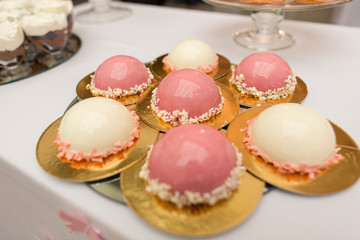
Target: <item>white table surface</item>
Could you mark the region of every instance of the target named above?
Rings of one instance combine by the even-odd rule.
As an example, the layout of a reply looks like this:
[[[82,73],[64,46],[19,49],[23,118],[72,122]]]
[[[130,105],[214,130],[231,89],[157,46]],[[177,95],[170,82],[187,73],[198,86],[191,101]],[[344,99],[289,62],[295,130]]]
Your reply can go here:
[[[238,15],[169,8],[136,4],[124,4],[133,10],[132,14],[129,18],[106,24],[83,24],[75,22],[73,32],[81,38],[82,44],[80,51],[68,61],[50,70],[24,80],[0,86],[0,213],[0,239],[88,239],[84,233],[70,233],[62,220],[58,218],[58,210],[70,211],[75,208],[87,215],[91,222],[101,230],[106,239],[177,239],[177,237],[163,232],[154,228],[145,222],[128,207],[105,198],[96,193],[82,183],[67,182],[53,177],[44,172],[38,164],[35,155],[37,141],[48,125],[61,116],[66,108],[76,95],[75,88],[82,77],[95,70],[102,61],[116,54],[124,54],[133,56],[144,62],[149,62],[170,50],[176,43],[188,38],[197,38],[209,44],[217,52],[228,58],[233,63],[238,63],[253,51],[237,46],[233,40],[234,32],[246,27],[250,27],[252,23],[249,17]],[[283,57],[306,83],[309,89],[309,93],[303,104],[314,109],[349,133],[356,142],[360,144],[360,93],[360,28],[292,21],[283,21],[280,26],[294,35],[297,41],[293,47],[275,52]],[[349,188],[339,193],[321,196],[303,196],[279,190],[275,190],[264,196],[257,208],[248,219],[230,231],[206,239],[348,239],[360,239],[360,183],[358,182]]]

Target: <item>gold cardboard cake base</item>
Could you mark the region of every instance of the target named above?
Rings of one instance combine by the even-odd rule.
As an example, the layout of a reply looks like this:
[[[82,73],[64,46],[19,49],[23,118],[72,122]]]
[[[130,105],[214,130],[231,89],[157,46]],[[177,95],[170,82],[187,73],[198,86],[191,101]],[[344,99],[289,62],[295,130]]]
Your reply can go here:
[[[344,131],[334,123],[330,122],[335,132],[338,146],[342,148],[339,153],[344,156],[344,159],[339,163],[324,170],[313,179],[309,179],[307,176],[299,174],[291,174],[281,173],[271,164],[265,162],[261,158],[250,153],[243,143],[243,138],[246,137],[246,132],[241,130],[247,126],[247,121],[255,117],[269,106],[262,106],[247,110],[240,114],[228,127],[227,136],[238,148],[243,155],[243,164],[249,171],[263,180],[268,183],[288,191],[304,194],[325,194],[340,191],[350,186],[357,181],[360,176],[360,150],[352,138]]]
[[[111,161],[101,168],[97,168],[93,167],[76,169],[71,167],[71,163],[63,162],[57,158],[57,152],[58,154],[57,145],[53,142],[56,138],[58,129],[60,125],[62,117],[51,124],[43,133],[39,139],[36,149],[36,154],[39,165],[43,168],[44,171],[53,176],[65,180],[83,182],[92,181],[106,178],[121,172],[129,168],[138,162],[144,157],[145,157],[149,149],[150,145],[154,144],[158,137],[159,132],[154,129],[149,127],[141,121],[139,122],[140,132],[140,137],[137,141],[134,146],[124,153],[124,157],[120,159],[115,155]]]
[[[223,76],[218,78],[215,80],[213,80],[219,83],[223,83],[222,84],[228,87],[230,87],[230,83],[229,81],[231,78],[233,74],[231,69],[228,73]]]
[[[145,182],[138,176],[142,166],[147,158],[144,158],[139,164],[121,174],[121,186],[126,202],[135,212],[147,222],[156,227],[166,232],[178,235],[189,236],[207,236],[220,233],[234,227],[248,217],[253,211],[262,197],[264,189],[264,182],[243,170],[243,175],[241,179],[241,183],[230,198],[219,202],[213,206],[205,205],[186,207],[182,209],[178,208],[173,204],[160,200],[145,190]]]
[[[230,70],[231,66],[231,64],[228,59],[221,55],[217,54],[219,58],[218,63],[218,68],[208,74],[211,77],[215,80],[219,79],[220,78],[227,74]],[[164,57],[168,55],[168,53],[157,58],[151,63],[150,68],[151,71],[158,80],[161,80],[167,76],[171,71],[165,69],[164,65],[162,61]]]
[[[76,87],[76,92],[78,97],[82,100],[92,97],[96,97],[93,95],[92,95],[91,91],[86,88],[87,85],[90,84],[91,80],[91,76],[94,75],[95,72],[93,72],[87,75],[81,80],[79,82]]]
[[[208,120],[200,123],[205,124],[214,128],[219,129],[225,126],[231,122],[235,118],[239,111],[239,103],[234,96],[234,95],[230,89],[224,85],[220,83],[215,83],[220,87],[222,95],[224,98],[224,104],[221,113],[217,115],[212,117]],[[148,94],[142,101],[137,104],[136,108],[136,112],[141,119],[147,124],[153,128],[163,132],[166,132],[174,128],[174,126],[161,120],[152,109],[150,105],[152,94],[153,89],[154,89],[159,85],[155,85]]]

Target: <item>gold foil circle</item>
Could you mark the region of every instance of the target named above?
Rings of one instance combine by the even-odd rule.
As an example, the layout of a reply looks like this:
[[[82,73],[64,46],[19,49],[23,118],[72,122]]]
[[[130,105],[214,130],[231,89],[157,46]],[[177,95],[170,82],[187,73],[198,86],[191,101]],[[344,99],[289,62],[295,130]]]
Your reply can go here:
[[[222,77],[227,74],[230,70],[231,66],[231,64],[228,59],[223,56],[219,54],[216,55],[219,57],[218,64],[218,68],[212,72],[211,71],[208,75],[214,79],[215,80],[216,80]],[[170,72],[170,71],[165,69],[164,65],[162,62],[163,58],[169,54],[165,54],[157,58],[151,63],[150,68],[151,71],[158,80],[161,80],[167,76]]]
[[[140,130],[140,137],[136,144],[125,153],[125,157],[120,160],[116,157],[102,168],[82,168],[78,169],[72,168],[70,163],[60,161],[57,157],[58,150],[56,149],[57,145],[53,142],[56,138],[58,129],[60,125],[62,117],[53,122],[43,133],[40,137],[36,149],[36,154],[39,165],[43,168],[44,171],[53,176],[64,180],[82,182],[94,181],[112,176],[129,168],[141,160],[148,152],[150,145],[154,144],[158,137],[159,132],[154,129],[149,127],[141,121],[139,122]]]
[[[262,105],[273,105],[281,103],[299,103],[305,99],[308,93],[308,89],[306,84],[300,77],[296,77],[297,79],[297,84],[294,93],[291,94],[284,98],[282,98],[274,100],[268,99],[270,100],[261,100],[258,98],[251,95],[245,94],[241,94],[240,92],[235,85],[229,82],[229,81],[232,76],[232,70],[231,72],[231,76],[228,76],[228,78],[222,78],[220,81],[227,86],[232,90],[242,106],[249,107],[254,107]]]
[[[201,124],[205,124],[214,128],[219,129],[225,126],[231,122],[235,118],[239,111],[239,103],[230,89],[221,83],[215,82],[221,89],[222,96],[225,98],[223,108],[221,113],[217,115],[212,117],[208,120],[201,123]],[[152,109],[150,105],[151,98],[153,89],[154,89],[159,85],[157,84],[151,89],[146,97],[140,102],[136,106],[136,112],[141,119],[147,124],[152,127],[160,131],[166,132],[174,128],[174,126],[161,120],[161,119],[157,117],[155,113]]]
[[[91,80],[91,76],[96,72],[93,72],[87,75],[81,80],[79,82],[76,87],[76,92],[78,97],[82,100],[92,97],[96,97],[93,95],[92,95],[91,91],[86,88],[87,85],[90,84]]]
[[[220,77],[213,81],[215,81],[221,83],[226,86],[229,87],[230,85],[229,81],[233,74],[232,75],[232,70],[229,71],[229,72],[224,75]]]
[[[260,106],[245,111],[238,116],[228,127],[227,136],[231,142],[235,144],[243,155],[243,163],[247,170],[249,171],[266,182],[282,189],[292,192],[303,194],[326,194],[342,190],[350,186],[357,181],[360,176],[360,150],[354,141],[346,132],[336,125],[329,121],[335,131],[337,144],[342,148],[339,153],[344,156],[344,159],[339,163],[324,170],[313,179],[310,179],[306,176],[299,174],[289,174],[281,173],[272,165],[263,161],[260,157],[254,155],[249,152],[243,143],[243,138],[246,137],[246,132],[241,130],[247,126],[247,121],[255,117],[269,106]]]
[[[84,77],[82,80],[80,80],[76,87],[76,92],[78,97],[82,100],[92,97],[104,97],[102,96],[97,96],[92,94],[90,90],[85,87],[89,84],[90,84],[91,80],[91,76],[96,72],[92,72]],[[152,80],[152,84],[140,94],[133,95],[119,98],[114,100],[116,100],[124,105],[130,105],[135,104],[139,102],[147,95],[151,88],[157,81],[154,76],[154,79]],[[150,67],[148,63],[145,63],[146,67]]]
[[[181,209],[170,203],[161,200],[149,193],[145,189],[145,182],[138,177],[141,168],[144,163],[146,158],[139,163],[139,164],[121,174],[121,186],[127,204],[144,220],[155,227],[169,233],[185,236],[208,236],[220,233],[234,227],[248,217],[256,207],[263,194],[265,183],[244,170],[243,174],[240,185],[231,197],[218,203],[213,206],[203,205],[187,207]]]

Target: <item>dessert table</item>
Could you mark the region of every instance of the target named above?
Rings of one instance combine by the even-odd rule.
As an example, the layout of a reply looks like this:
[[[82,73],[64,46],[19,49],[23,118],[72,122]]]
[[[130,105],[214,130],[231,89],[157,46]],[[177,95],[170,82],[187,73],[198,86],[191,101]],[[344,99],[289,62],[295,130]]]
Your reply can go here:
[[[192,38],[200,39],[210,45],[218,53],[228,58],[235,65],[254,51],[238,46],[233,40],[233,33],[245,27],[251,27],[251,19],[240,15],[171,8],[138,4],[121,3],[133,11],[130,17],[114,22],[99,24],[87,24],[75,22],[73,31],[82,41],[82,46],[78,53],[66,62],[50,70],[23,80],[0,86],[0,213],[0,239],[125,239],[182,239],[184,238],[163,232],[149,225],[127,206],[106,198],[97,193],[84,184],[65,181],[48,175],[38,164],[35,153],[37,141],[47,126],[60,117],[76,95],[75,89],[78,83],[83,77],[92,72],[106,59],[117,54],[131,55],[144,62],[149,62],[170,51],[175,44],[185,39]],[[309,92],[302,104],[312,108],[342,128],[359,144],[360,140],[359,82],[360,70],[360,28],[286,20],[281,23],[282,28],[292,33],[296,38],[295,46],[275,52],[287,61],[308,86]],[[346,239],[360,239],[359,223],[360,215],[360,181],[339,193],[317,196],[304,196],[276,189],[264,195],[256,209],[246,220],[229,231],[213,236],[206,237],[206,239]],[[69,222],[69,216],[81,218],[82,230],[77,231],[66,226]],[[86,5],[75,6],[75,13],[86,6]]]

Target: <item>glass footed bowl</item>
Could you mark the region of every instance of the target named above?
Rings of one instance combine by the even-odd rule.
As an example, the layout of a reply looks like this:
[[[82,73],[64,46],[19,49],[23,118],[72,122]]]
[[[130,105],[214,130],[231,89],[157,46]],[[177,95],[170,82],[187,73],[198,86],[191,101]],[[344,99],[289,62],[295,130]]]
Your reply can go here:
[[[302,11],[315,10],[333,7],[345,3],[352,1],[350,0],[336,0],[320,3],[301,3],[295,0],[286,0],[279,4],[255,4],[243,3],[239,0],[202,0],[205,2],[215,6],[231,8],[235,8],[248,11],[252,11],[251,17],[253,21],[254,25],[252,28],[247,29],[243,29],[235,33],[234,40],[236,43],[244,47],[251,49],[263,51],[269,51],[287,48],[295,44],[295,38],[289,33],[279,28],[280,23],[284,17],[284,12],[289,11]]]

